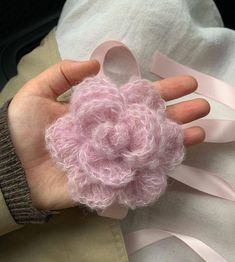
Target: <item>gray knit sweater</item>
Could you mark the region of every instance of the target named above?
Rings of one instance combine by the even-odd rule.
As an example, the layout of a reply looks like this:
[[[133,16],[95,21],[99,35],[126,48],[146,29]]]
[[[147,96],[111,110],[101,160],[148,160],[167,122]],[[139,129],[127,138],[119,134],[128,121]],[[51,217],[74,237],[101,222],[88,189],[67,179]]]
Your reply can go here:
[[[8,116],[7,112],[9,104],[8,101],[0,110],[0,188],[2,192],[5,199],[7,205],[15,221],[19,224],[38,223],[42,223],[48,220],[52,213],[48,211],[37,210],[32,204],[29,187],[27,183],[25,174],[20,161],[15,152],[13,144],[10,135],[8,125]]]

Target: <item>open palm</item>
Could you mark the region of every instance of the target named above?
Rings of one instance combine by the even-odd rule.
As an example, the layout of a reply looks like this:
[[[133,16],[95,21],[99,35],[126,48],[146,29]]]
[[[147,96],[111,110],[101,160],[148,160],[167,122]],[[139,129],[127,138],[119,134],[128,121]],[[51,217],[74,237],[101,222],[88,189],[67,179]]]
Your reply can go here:
[[[67,177],[55,164],[51,159],[45,147],[44,136],[45,129],[54,121],[68,111],[68,105],[63,103],[57,102],[57,97],[87,76],[96,74],[99,70],[99,64],[95,61],[81,62],[67,61],[63,61],[55,65],[27,83],[16,95],[10,104],[8,114],[10,132],[16,152],[24,168],[31,193],[32,200],[35,207],[39,209],[50,210],[60,209],[70,207],[74,205],[69,196],[67,185]],[[209,105],[204,99],[193,99],[195,100],[180,103],[167,107],[167,115],[177,122],[181,124],[187,123],[204,116],[209,112]],[[153,83],[155,87],[159,89],[162,96],[165,100],[171,100],[188,94],[194,91],[197,87],[197,83],[193,78],[185,76],[181,76],[158,81]],[[198,127],[184,129],[184,141],[186,146],[188,146],[202,142],[205,136],[204,131]]]

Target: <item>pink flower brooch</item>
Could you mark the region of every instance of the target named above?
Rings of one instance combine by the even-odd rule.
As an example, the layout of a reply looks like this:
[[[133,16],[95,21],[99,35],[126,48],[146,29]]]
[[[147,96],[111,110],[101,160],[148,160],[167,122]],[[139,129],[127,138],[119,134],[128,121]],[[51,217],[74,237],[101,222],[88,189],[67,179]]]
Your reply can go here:
[[[167,173],[181,163],[184,157],[183,135],[182,129],[179,125],[167,118],[165,108],[165,102],[150,81],[139,79],[135,79],[119,88],[108,80],[99,76],[87,78],[75,88],[71,98],[69,113],[60,118],[47,129],[45,136],[47,148],[55,162],[64,170],[68,178],[69,189],[73,200],[96,210],[103,210],[113,204],[117,203],[132,209],[148,205],[156,201],[166,188],[167,182]]]

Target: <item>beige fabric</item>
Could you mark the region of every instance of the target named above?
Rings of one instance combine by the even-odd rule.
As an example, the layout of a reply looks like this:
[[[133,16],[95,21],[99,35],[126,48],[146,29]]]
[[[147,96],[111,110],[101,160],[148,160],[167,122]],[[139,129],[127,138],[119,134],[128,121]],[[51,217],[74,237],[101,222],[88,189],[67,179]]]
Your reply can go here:
[[[0,94],[0,107],[6,101],[10,98],[14,96],[15,93],[20,89],[23,84],[49,67],[60,60],[61,60],[57,47],[54,36],[54,30],[45,38],[44,38],[40,46],[35,49],[29,54],[23,57],[19,63],[17,68],[19,73],[9,81],[4,88]]]
[[[4,198],[0,189],[0,236],[5,234],[9,232],[17,229],[21,227],[20,226],[16,224],[10,213],[6,204],[4,200]]]
[[[97,216],[95,213],[86,215],[78,207],[72,209],[64,210],[60,215],[56,215],[49,223],[42,225],[29,225],[19,230],[6,234],[8,232],[18,228],[10,214],[0,191],[0,236],[0,262],[50,262],[54,261],[59,262],[79,262],[77,261],[88,262],[92,261],[99,262],[127,262],[128,259],[122,235],[118,221]],[[60,60],[54,35],[54,30],[42,41],[40,46],[24,57],[20,62],[18,68],[18,75],[10,80],[0,95],[0,105],[13,96],[21,87],[24,83],[53,64]]]
[[[20,230],[5,235],[0,238],[0,262],[53,262],[79,262],[91,261],[100,262],[124,262],[128,261],[126,255],[119,227],[116,221],[99,217],[95,215],[84,216],[78,208],[74,208],[66,211],[62,214],[55,217],[47,224],[41,225],[30,225]]]

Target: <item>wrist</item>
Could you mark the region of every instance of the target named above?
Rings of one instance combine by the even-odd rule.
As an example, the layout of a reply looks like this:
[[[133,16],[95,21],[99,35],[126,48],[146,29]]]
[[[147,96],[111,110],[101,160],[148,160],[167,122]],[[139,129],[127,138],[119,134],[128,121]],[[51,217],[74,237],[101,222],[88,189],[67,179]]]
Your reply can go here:
[[[11,139],[8,126],[7,110],[10,102],[7,102],[0,111],[0,187],[5,199],[7,205],[13,217],[18,224],[37,223],[41,223],[47,220],[50,216],[52,212],[38,210],[34,207],[31,199],[30,192],[27,182],[24,170],[22,166],[20,161],[17,156],[13,145]]]

